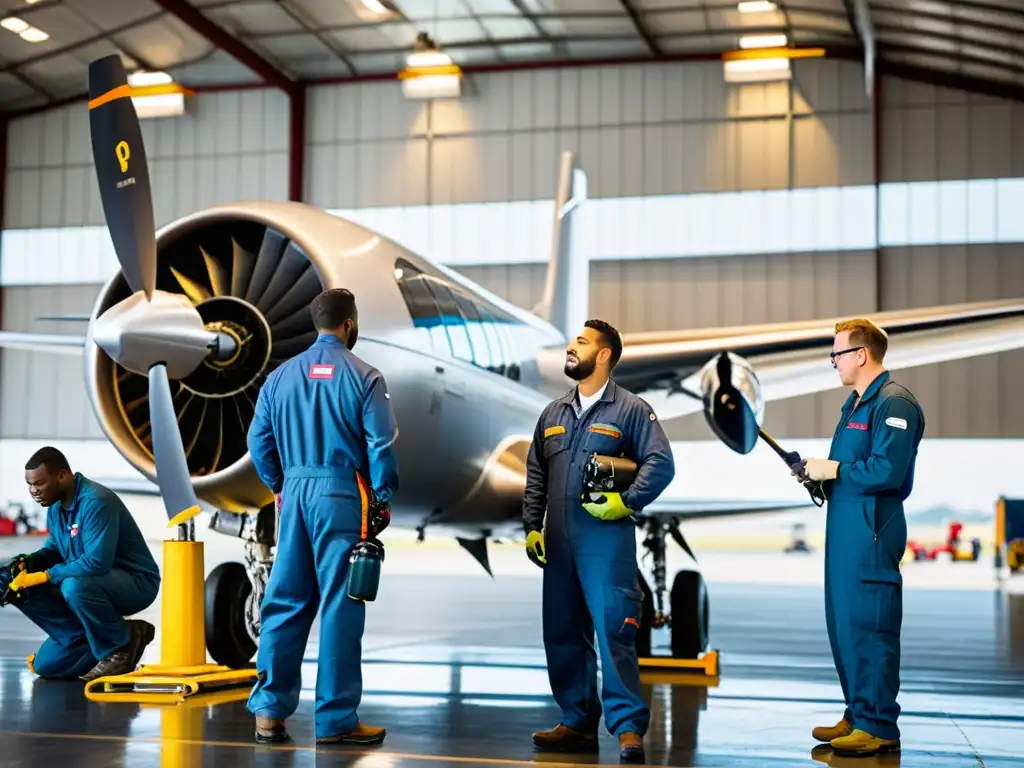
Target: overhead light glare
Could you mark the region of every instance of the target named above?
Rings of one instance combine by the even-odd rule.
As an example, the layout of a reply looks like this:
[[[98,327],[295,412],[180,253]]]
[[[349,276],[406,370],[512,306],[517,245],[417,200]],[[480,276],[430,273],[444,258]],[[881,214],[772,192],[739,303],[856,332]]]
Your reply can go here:
[[[179,116],[185,113],[184,91],[180,92],[139,96],[132,95],[132,102],[139,119],[146,119]]]
[[[770,12],[777,9],[776,3],[766,0],[745,0],[738,3],[738,9],[740,13],[753,13]]]
[[[362,0],[363,6],[372,13],[383,15],[387,15],[393,12],[379,0]]]
[[[30,28],[30,25],[18,17],[14,16],[10,16],[0,20],[0,26],[14,33],[20,33]]]
[[[727,60],[723,63],[725,83],[745,83],[779,81],[791,79],[790,59],[786,58],[759,58],[757,59],[747,59]]]
[[[139,71],[128,74],[128,82],[131,87],[140,87],[169,84],[173,82],[173,78],[168,74],[164,72],[153,72]]]
[[[44,31],[34,27],[30,27],[20,32],[20,37],[27,42],[34,43],[45,41],[51,37]]]
[[[787,45],[788,40],[785,34],[769,34],[767,35],[749,35],[741,37],[739,43],[741,49],[783,47]]]

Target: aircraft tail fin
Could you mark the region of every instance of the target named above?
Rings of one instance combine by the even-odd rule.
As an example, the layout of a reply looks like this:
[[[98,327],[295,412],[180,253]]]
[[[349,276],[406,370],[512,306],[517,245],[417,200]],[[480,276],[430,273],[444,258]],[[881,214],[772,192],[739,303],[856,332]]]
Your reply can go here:
[[[585,172],[576,165],[573,152],[566,150],[561,155],[555,201],[551,251],[544,293],[540,303],[533,309],[534,313],[554,326],[567,338],[574,337],[587,318],[589,307],[589,260],[574,252],[574,229],[579,226],[580,205],[587,199],[587,181]]]

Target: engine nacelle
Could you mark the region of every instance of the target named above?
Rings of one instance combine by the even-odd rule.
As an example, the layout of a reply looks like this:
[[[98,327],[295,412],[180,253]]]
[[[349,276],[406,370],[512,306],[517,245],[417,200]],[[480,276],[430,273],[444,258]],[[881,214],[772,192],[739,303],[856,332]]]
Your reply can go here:
[[[243,203],[216,207],[185,217],[161,229],[157,235],[158,268],[157,289],[189,295],[208,329],[226,333],[236,340],[239,352],[227,360],[207,359],[185,378],[171,382],[181,436],[197,497],[221,509],[238,513],[252,512],[272,502],[271,491],[259,480],[247,450],[246,437],[260,389],[267,376],[284,361],[306,349],[317,338],[308,306],[323,289],[341,286],[341,271],[358,274],[360,265],[345,266],[345,259],[365,259],[382,240],[373,233],[324,211],[297,203]],[[90,333],[83,357],[88,393],[103,432],[125,459],[151,481],[156,481],[149,425],[148,380],[116,363],[93,342]],[[92,312],[93,319],[132,293],[120,270],[102,289]],[[373,301],[359,303],[361,311]]]

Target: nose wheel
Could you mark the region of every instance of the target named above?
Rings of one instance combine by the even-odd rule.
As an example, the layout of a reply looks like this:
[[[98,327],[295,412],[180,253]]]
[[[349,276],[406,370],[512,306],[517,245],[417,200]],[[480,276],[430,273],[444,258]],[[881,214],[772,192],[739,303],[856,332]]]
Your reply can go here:
[[[650,558],[653,585],[649,586],[642,572],[638,575],[644,596],[641,626],[636,643],[638,657],[654,657],[652,631],[668,627],[670,631],[671,658],[678,660],[699,660],[708,648],[709,632],[709,600],[702,575],[696,570],[682,570],[676,573],[670,591],[667,582],[667,553],[666,540],[669,536],[696,562],[694,555],[682,534],[676,520],[646,519],[642,524],[646,534],[642,544],[646,551],[643,560]],[[666,611],[666,593],[670,597]]]

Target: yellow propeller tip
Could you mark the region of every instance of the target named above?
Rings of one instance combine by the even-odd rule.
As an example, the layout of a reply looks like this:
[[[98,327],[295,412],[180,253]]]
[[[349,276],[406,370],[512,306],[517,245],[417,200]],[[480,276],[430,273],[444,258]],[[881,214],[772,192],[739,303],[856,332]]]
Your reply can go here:
[[[172,528],[185,523],[196,516],[201,512],[201,507],[198,505],[194,505],[182,511],[169,521],[167,527]]]

